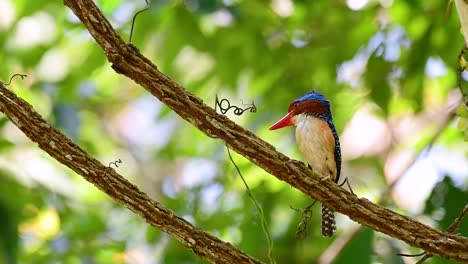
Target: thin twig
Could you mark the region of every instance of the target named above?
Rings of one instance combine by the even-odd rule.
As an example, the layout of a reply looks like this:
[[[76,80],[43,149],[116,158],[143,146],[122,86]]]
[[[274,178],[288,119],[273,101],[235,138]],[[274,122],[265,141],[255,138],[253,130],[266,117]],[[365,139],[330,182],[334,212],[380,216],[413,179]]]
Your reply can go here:
[[[9,82],[7,83],[5,83],[3,84],[7,86],[10,85],[12,81],[15,77],[19,77],[23,80],[28,76],[24,74],[20,74],[18,73],[16,74],[15,74],[11,76]]]
[[[133,34],[134,26],[136,18],[140,13],[144,12],[149,9],[150,5],[149,0],[145,0],[146,4],[146,7],[143,9],[135,13],[132,19],[131,30],[130,29],[129,43],[133,42],[132,41],[132,38]]]
[[[422,256],[426,254],[427,253],[423,252],[421,253],[414,254],[398,253],[397,255],[404,257],[415,257]]]
[[[259,215],[262,228],[263,231],[267,239],[268,247],[268,252],[269,262],[272,264],[276,263],[275,259],[273,257],[273,248],[274,244],[269,229],[264,213],[262,208],[254,196],[243,176],[239,168],[233,159],[232,155],[231,155],[229,147],[226,145],[227,152],[231,162],[234,166],[244,185],[246,189],[247,194],[254,204]]]
[[[272,264],[276,263],[273,257],[273,240],[271,236],[267,222],[262,208],[254,196],[242,174],[240,168],[238,167],[231,154],[227,143],[225,146],[227,150],[228,155],[231,162],[235,168],[243,183],[246,189],[248,195],[254,204],[259,215],[260,220],[263,231],[267,239],[268,245],[268,255],[270,263]],[[250,109],[252,113],[256,112],[256,107],[253,101],[249,108],[243,109],[231,104],[229,100],[224,98],[220,101],[216,94],[215,103],[215,112],[219,108],[222,114],[226,114],[232,107],[234,110],[234,114],[239,116],[243,114],[246,110]],[[227,102],[227,106],[223,106],[223,102]],[[240,102],[245,105],[242,101]]]
[[[468,214],[468,203],[464,208],[461,213],[447,229],[447,232],[454,233],[455,233],[461,224],[463,220]]]
[[[419,260],[417,260],[419,261],[415,263],[417,264],[421,264],[426,260],[432,257],[434,255],[427,254],[425,255]]]

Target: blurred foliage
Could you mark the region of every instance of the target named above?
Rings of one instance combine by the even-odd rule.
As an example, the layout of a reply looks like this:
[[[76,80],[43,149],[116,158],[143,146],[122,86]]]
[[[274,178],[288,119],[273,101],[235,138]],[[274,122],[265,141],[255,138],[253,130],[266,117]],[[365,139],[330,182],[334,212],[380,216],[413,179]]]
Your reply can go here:
[[[430,215],[437,219],[440,227],[446,230],[453,222],[466,205],[468,197],[467,193],[461,189],[456,187],[451,178],[446,176],[443,180],[436,185],[426,202],[425,210],[424,213]],[[457,230],[456,233],[467,235],[468,233],[468,222],[464,220]],[[441,214],[441,210],[446,211]]]
[[[312,88],[323,92],[330,100],[337,130],[343,134],[344,176],[348,176],[357,194],[376,201],[391,180],[389,176],[397,165],[390,163],[421,149],[425,149],[439,120],[434,113],[444,113],[444,106],[460,93],[457,87],[457,57],[464,42],[455,8],[447,17],[445,1],[289,1],[204,0],[168,1],[153,1],[149,10],[137,16],[132,42],[166,74],[213,107],[216,94],[236,105],[255,101],[257,113],[227,114],[230,118],[276,146],[279,150],[296,159],[301,159],[294,142],[293,129],[271,132],[267,128],[285,113],[290,101]],[[122,159],[117,170],[147,193],[197,226],[240,248],[258,259],[267,260],[267,244],[257,213],[227,155],[223,143],[208,137],[184,121],[130,80],[112,70],[102,51],[73,14],[58,1],[0,0],[0,59],[2,63],[0,79],[6,82],[15,73],[29,74],[25,80],[15,79],[9,87],[87,151],[105,164]],[[130,211],[113,202],[93,186],[47,156],[2,117],[0,121],[0,263],[206,263],[169,236],[149,226]],[[468,111],[458,100],[457,125],[449,124],[432,147],[404,176],[410,184],[408,193],[399,184],[387,206],[440,229],[447,228],[467,202],[467,157]],[[304,240],[294,236],[302,215],[289,207],[302,208],[311,203],[305,196],[256,167],[235,153],[234,158],[263,210],[275,243],[273,252],[277,263],[315,263],[330,245],[355,225],[346,217],[338,216],[338,234],[332,239],[322,239],[319,229],[319,211],[316,205]],[[360,263],[404,263],[398,252],[420,253],[404,244],[364,227],[332,262],[347,263],[352,259]],[[144,7],[144,1],[98,0],[98,4],[124,39],[128,39],[132,15]],[[351,123],[368,110],[372,117],[353,130]],[[370,135],[383,130],[387,133],[382,140],[370,141]],[[440,258],[434,257],[424,263],[452,263]],[[467,237],[468,228],[465,220],[458,233]]]

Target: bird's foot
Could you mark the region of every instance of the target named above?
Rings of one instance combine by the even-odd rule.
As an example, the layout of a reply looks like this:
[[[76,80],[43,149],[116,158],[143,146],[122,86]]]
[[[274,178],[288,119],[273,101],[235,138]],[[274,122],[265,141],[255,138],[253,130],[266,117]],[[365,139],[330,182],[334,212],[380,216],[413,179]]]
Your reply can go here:
[[[323,182],[331,180],[330,179],[330,177],[328,176],[324,176],[326,177],[320,177],[320,181]]]

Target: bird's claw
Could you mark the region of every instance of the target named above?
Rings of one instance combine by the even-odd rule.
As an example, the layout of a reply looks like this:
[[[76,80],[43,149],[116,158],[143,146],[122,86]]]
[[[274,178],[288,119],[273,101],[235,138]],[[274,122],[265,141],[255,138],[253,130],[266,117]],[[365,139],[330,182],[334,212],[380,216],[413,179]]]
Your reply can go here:
[[[324,177],[320,177],[320,181],[323,182],[331,180],[330,179],[330,177],[326,176]]]

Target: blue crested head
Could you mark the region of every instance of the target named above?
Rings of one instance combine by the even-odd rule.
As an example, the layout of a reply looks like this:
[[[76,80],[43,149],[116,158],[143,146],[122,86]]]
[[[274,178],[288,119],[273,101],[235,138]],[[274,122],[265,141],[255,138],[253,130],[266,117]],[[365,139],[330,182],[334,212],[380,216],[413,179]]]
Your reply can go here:
[[[288,111],[293,111],[297,114],[303,114],[301,113],[311,114],[315,116],[326,120],[331,122],[332,116],[331,118],[330,104],[324,95],[316,91],[309,91],[302,96],[293,101],[290,105]]]
[[[294,125],[293,117],[304,114],[316,117],[325,121],[329,124],[330,127],[334,129],[330,108],[330,104],[324,95],[316,91],[311,91],[306,93],[302,96],[293,101],[289,106],[288,110],[288,114],[281,119],[272,126],[269,130],[275,130],[287,126]]]
[[[302,96],[296,99],[294,102],[301,102],[311,100],[313,100],[325,102],[328,104],[328,101],[324,95],[319,92],[315,91],[311,91],[307,92]]]

